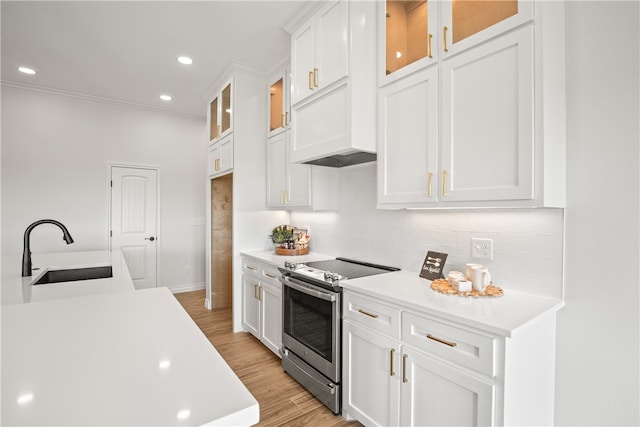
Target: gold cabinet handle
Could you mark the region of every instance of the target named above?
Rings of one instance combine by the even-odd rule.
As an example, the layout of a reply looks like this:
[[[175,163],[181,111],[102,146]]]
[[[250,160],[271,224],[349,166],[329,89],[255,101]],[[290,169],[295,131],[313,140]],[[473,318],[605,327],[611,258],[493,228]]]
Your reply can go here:
[[[284,205],[288,205],[288,191],[286,190],[283,191],[284,195],[283,202]]]
[[[427,334],[427,338],[446,345],[450,347],[456,347],[457,345],[457,343],[448,341],[445,340],[434,336],[430,334]]]
[[[289,124],[288,112],[285,112],[285,125],[288,126]]]
[[[443,196],[447,196],[448,195],[446,190],[447,188],[447,182],[446,184],[447,176],[447,172],[445,169],[442,173],[442,194]]]
[[[429,172],[428,175],[428,197],[432,197],[432,179],[433,173]]]
[[[273,279],[276,279],[276,276],[273,275],[268,273],[265,273],[265,276],[269,277]]]
[[[443,26],[443,48],[444,52],[448,52],[447,43],[447,33],[448,29],[447,26]]]
[[[254,297],[255,299],[259,299],[259,296],[258,291],[259,285],[257,284],[255,285],[254,286]]]
[[[258,290],[258,300],[261,301],[262,301],[261,288],[261,286],[259,285],[257,286]]]
[[[318,88],[318,69],[314,67],[313,74],[314,87]]]
[[[312,82],[313,76],[313,71],[309,71],[308,82],[308,86],[309,90],[313,90]]]
[[[281,117],[281,127],[284,127],[286,124],[285,114],[283,113]]]
[[[256,268],[251,266],[246,266],[246,268],[250,270],[254,270],[255,272]]]
[[[365,315],[370,317],[373,318],[377,318],[380,317],[376,314],[373,314],[368,312],[363,309],[359,309],[358,312]]]
[[[402,379],[403,383],[407,383],[408,381],[406,373],[406,368],[408,355],[404,354],[403,357],[403,363],[402,372],[403,377]]]
[[[390,349],[390,358],[389,375],[391,376],[395,376],[395,372],[393,368],[394,368],[394,362],[393,364],[395,349]]]
[[[427,56],[430,58],[432,58],[432,49],[431,45],[432,41],[432,35],[430,32],[428,35],[427,52]]]

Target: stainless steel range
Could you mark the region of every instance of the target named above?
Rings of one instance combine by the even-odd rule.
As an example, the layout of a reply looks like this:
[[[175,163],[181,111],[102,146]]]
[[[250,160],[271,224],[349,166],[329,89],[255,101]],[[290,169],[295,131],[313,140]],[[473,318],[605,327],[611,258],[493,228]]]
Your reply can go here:
[[[281,351],[283,368],[336,414],[341,412],[341,325],[342,307],[340,282],[344,280],[397,271],[397,268],[372,264],[343,258],[337,258],[332,260],[309,262],[305,264],[286,262],[285,267],[278,269],[283,273],[280,280],[283,284],[283,347]]]

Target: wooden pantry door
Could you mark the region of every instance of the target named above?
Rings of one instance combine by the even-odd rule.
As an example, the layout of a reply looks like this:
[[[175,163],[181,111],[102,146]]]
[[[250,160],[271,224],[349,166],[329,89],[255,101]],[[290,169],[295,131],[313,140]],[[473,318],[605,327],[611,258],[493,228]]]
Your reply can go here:
[[[153,168],[147,168],[111,166],[111,223],[110,234],[112,250],[121,250],[136,289],[152,288],[157,286],[158,219],[158,170]]]

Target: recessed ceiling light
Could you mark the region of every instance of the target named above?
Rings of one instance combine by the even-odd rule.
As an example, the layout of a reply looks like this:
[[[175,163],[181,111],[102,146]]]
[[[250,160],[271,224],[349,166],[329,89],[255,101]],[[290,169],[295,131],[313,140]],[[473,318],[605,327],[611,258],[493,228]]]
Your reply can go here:
[[[172,99],[173,98],[169,95],[164,94],[160,95],[160,99],[164,101],[171,101]]]
[[[185,65],[189,65],[193,64],[193,60],[189,57],[185,56],[181,56],[177,58],[178,62]]]
[[[18,67],[18,70],[23,73],[32,75],[36,74],[36,71],[30,68],[21,66],[22,67]]]

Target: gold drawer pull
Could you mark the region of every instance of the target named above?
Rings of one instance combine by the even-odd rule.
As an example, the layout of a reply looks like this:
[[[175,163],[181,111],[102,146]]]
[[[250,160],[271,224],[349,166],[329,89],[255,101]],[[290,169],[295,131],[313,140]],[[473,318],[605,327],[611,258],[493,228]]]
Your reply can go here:
[[[394,365],[393,361],[394,357],[395,349],[390,349],[390,360],[389,375],[391,376],[395,376],[395,373],[393,369]]]
[[[312,82],[313,76],[313,71],[309,71],[308,84],[308,86],[309,90],[313,90]]]
[[[431,41],[432,43],[432,34],[429,33],[428,36],[427,52],[427,56],[430,58],[434,57],[432,55]]]
[[[402,379],[403,383],[407,383],[408,381],[406,373],[406,368],[408,355],[404,354],[403,357],[403,377]]]
[[[313,74],[314,87],[318,87],[318,69],[314,67]]]
[[[444,196],[448,196],[447,191],[447,172],[445,169],[442,173],[442,195]]]
[[[254,270],[254,271],[257,269],[251,266],[246,265],[248,266],[245,267],[250,270]]]
[[[276,276],[273,275],[268,273],[265,273],[265,276],[269,277],[273,279],[276,279]]]
[[[428,197],[432,197],[432,178],[433,174],[434,173],[430,172],[428,174]]]
[[[373,314],[366,311],[362,309],[359,309],[358,312],[365,315],[370,317],[373,318],[377,318],[380,317],[376,314]]]
[[[427,338],[446,345],[450,347],[456,347],[457,345],[458,344],[454,342],[450,342],[434,336],[430,334],[427,334]]]

